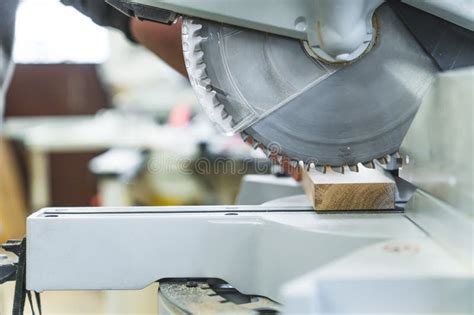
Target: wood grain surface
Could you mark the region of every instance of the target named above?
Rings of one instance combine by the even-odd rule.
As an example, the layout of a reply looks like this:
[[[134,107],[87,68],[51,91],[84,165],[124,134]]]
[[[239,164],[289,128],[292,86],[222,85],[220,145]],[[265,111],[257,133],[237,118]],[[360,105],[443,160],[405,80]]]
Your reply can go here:
[[[302,185],[315,210],[320,211],[372,210],[395,209],[395,200],[396,184],[392,177],[379,169],[369,169],[361,167],[358,172],[351,172],[346,170],[345,174],[335,172],[329,167],[325,174],[315,170],[304,171],[302,177]]]

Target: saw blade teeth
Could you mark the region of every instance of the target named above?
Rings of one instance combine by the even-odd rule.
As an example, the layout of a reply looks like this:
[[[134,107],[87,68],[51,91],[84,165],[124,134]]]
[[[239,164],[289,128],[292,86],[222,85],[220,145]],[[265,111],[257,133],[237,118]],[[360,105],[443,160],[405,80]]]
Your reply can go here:
[[[363,166],[369,169],[375,169],[375,163],[373,161],[370,161],[362,163]]]
[[[193,19],[187,19],[184,24],[186,26],[186,30],[188,34],[192,35],[201,30],[202,29],[202,25],[199,23],[198,23]]]
[[[240,133],[241,139],[245,142],[247,142],[247,140],[249,136],[247,133],[243,132]]]
[[[262,145],[259,145],[258,148],[260,148],[267,158],[270,158],[272,153],[272,152]]]
[[[404,158],[403,157],[399,152],[394,152],[396,153],[390,154],[390,160],[394,162],[391,162],[399,167],[402,167],[403,165]]]
[[[215,106],[216,112],[217,112],[221,115],[220,116],[224,121],[228,116],[224,109],[224,105],[220,104],[219,104]]]
[[[216,96],[216,92],[211,89],[212,90],[208,90],[207,87],[212,85],[211,84],[209,77],[204,79],[200,79],[198,83],[197,81],[197,85],[199,85],[205,91],[206,95],[208,95],[212,97],[214,97]],[[204,69],[203,71],[205,71]]]
[[[223,105],[219,100],[217,96],[217,92],[215,91],[214,90],[211,84],[207,84],[205,88],[208,94],[211,94],[213,98],[213,103],[216,107],[217,106],[222,104]]]
[[[259,148],[260,148],[261,144],[260,146],[260,143],[254,140],[253,141],[251,145],[252,145],[252,146],[255,150]]]
[[[229,132],[234,127],[234,123],[232,117],[225,109],[218,99],[217,93],[214,89],[211,81],[207,74],[204,56],[204,51],[202,50],[201,43],[207,40],[207,37],[203,36],[201,31],[204,27],[195,19],[185,18],[183,22],[183,29],[182,33],[183,45],[183,50],[185,57],[186,66],[191,83],[195,89],[198,98],[206,113],[210,116],[212,120],[220,126],[224,132]],[[199,90],[197,87],[201,87]]]
[[[182,29],[182,35],[184,36],[188,36],[189,34],[189,28],[187,24],[183,24]]]
[[[216,108],[218,108],[222,106],[221,110],[224,110],[224,105],[219,101],[217,97],[217,93],[211,89],[210,85],[209,83],[206,87],[207,94],[209,97],[209,104]]]
[[[270,157],[280,165],[284,164],[282,163],[288,160],[285,160],[286,157],[281,155],[276,152],[272,151],[270,156],[272,156]]]
[[[359,167],[356,163],[355,165],[350,165],[348,166],[350,171],[355,172],[359,172]]]
[[[217,95],[213,95],[211,99],[210,104],[214,106],[214,108],[220,107],[221,106],[225,106],[221,103],[220,103],[216,96]],[[223,108],[222,110],[224,110]]]
[[[196,56],[199,62],[203,62],[202,61],[204,54],[200,45],[196,45],[192,48],[194,48],[193,53],[197,55]],[[204,40],[202,37],[195,37],[194,40],[200,43]]]
[[[196,20],[189,18],[184,18],[182,29],[182,41],[183,51],[186,67],[190,81],[194,88],[196,95],[204,110],[213,121],[220,126],[224,132],[228,132],[233,129],[234,123],[230,114],[225,110],[225,106],[219,102],[216,91],[214,89],[211,81],[207,74],[203,50],[200,44],[208,38],[202,36],[202,32],[203,26]]]
[[[327,167],[323,165],[324,166],[318,165],[314,168],[317,170],[317,171],[323,174],[326,174],[327,170]]]
[[[197,60],[196,58],[196,63],[199,65],[204,65],[205,67],[204,61],[203,63],[204,52],[199,48],[195,48],[194,53],[196,54]]]
[[[378,158],[377,160],[380,164],[385,165],[387,164],[387,160],[386,157],[380,157],[382,158]]]
[[[183,47],[182,45],[183,49],[183,53],[185,53],[189,52],[189,43],[185,42],[183,42]]]
[[[390,156],[394,158],[402,158],[402,154],[401,156],[400,152],[397,151],[397,152],[391,154]]]
[[[253,142],[253,137],[249,135],[247,135],[244,140],[246,143],[251,145]]]
[[[216,95],[212,95],[212,93],[204,96],[204,97],[209,104],[212,104],[215,109],[214,111],[216,112],[220,112],[224,109],[224,105],[219,102],[218,101],[215,96]]]
[[[295,169],[299,167],[298,161],[296,160],[290,160],[288,163],[291,167]]]
[[[344,174],[344,166],[331,166],[331,168],[334,172],[342,174]]]
[[[221,114],[222,119],[225,119],[229,117],[229,115],[226,111],[222,110],[221,113]]]
[[[305,161],[301,161],[302,165],[303,165],[302,168],[307,171],[311,171],[310,170],[315,168],[317,164],[315,161],[311,160],[307,160]]]
[[[195,69],[195,75],[200,81],[204,81],[204,80],[208,79],[207,72],[206,74],[206,69],[205,65],[201,64],[202,65],[197,65],[197,67]],[[201,86],[206,86],[209,84],[205,84],[204,82],[202,82]]]
[[[223,120],[223,121],[225,125],[230,127],[231,129],[234,125],[234,123],[231,116],[229,115],[224,119]]]

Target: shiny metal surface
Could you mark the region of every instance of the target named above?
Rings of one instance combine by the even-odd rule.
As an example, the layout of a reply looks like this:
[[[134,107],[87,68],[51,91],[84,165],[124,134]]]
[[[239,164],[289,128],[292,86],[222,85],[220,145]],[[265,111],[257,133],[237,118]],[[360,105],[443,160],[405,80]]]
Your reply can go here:
[[[279,198],[301,194],[304,194],[303,189],[299,182],[290,177],[278,177],[274,175],[264,175],[252,174],[250,175],[245,175],[242,180],[236,202],[237,205],[258,205]],[[310,208],[311,206],[308,201],[306,205]]]
[[[28,236],[27,287],[36,291],[65,290],[139,289],[164,278],[214,278],[223,279],[244,294],[265,296],[277,301],[281,300],[280,289],[284,283],[366,246],[396,239],[413,238],[422,240],[427,237],[419,228],[400,213],[354,214],[318,214],[306,207],[235,206],[203,207],[59,208],[42,210],[28,217]]]
[[[285,314],[382,314],[431,314],[472,314],[471,292],[473,277],[469,267],[453,257],[413,220],[402,213],[354,213],[320,214],[311,211],[282,211],[268,206],[223,207],[88,208],[69,208],[43,209],[28,218],[28,234],[27,287],[36,291],[63,290],[140,289],[158,280],[174,278],[201,279],[213,278],[222,279],[243,294],[265,296],[283,304]],[[180,308],[211,306],[219,297],[207,299],[202,288],[184,291],[169,287],[168,300],[182,301]]]
[[[474,171],[472,158],[474,137],[473,132],[474,68],[467,68],[440,74],[437,80],[425,98],[417,115],[402,145],[402,153],[408,155],[408,163],[400,170],[400,176],[431,195],[461,211],[472,218],[473,214],[474,197],[473,182]]]
[[[452,255],[453,255],[473,272],[474,270],[474,252],[473,241],[474,229],[473,220],[462,212],[446,203],[421,190],[417,190],[405,207],[405,215],[414,222]]]

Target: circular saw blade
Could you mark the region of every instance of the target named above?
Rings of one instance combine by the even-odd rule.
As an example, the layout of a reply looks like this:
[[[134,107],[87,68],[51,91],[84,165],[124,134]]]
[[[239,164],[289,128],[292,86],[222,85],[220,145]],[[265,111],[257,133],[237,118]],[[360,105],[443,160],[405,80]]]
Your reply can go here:
[[[307,54],[302,43],[296,40],[207,21],[186,18],[183,25],[183,46],[189,77],[201,103],[211,118],[231,127],[244,123],[243,135],[251,137],[253,144],[291,161],[302,161],[306,164],[337,166],[354,165],[371,162],[397,152],[426,91],[432,83],[438,69],[397,17],[387,5],[383,5],[375,12],[378,35],[376,43],[366,55],[355,62],[347,65],[326,65],[314,59]],[[248,117],[254,118],[249,123]]]

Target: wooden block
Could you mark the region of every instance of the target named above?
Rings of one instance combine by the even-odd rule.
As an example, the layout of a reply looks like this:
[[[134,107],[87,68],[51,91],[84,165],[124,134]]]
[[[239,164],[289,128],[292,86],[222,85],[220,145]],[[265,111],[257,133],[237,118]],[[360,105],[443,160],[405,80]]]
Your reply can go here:
[[[302,185],[315,210],[320,211],[331,211],[338,210],[342,211],[351,210],[383,210],[395,208],[395,198],[396,186],[395,182],[391,176],[379,169],[368,169],[360,166],[359,172],[351,172],[346,170],[345,174],[335,172],[329,167],[325,174],[315,170],[304,171],[302,178]]]

